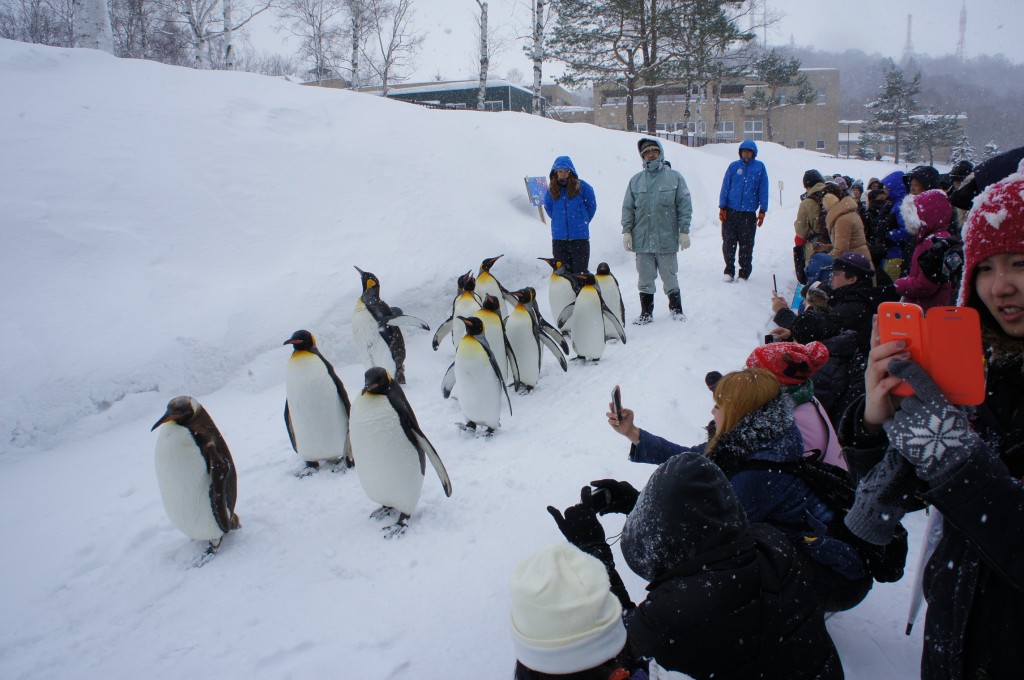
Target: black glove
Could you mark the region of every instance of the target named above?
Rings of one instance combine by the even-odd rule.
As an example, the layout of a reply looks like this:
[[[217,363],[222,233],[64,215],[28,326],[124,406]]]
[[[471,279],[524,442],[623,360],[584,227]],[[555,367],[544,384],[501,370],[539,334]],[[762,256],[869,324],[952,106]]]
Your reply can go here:
[[[801,285],[805,285],[807,282],[807,278],[805,270],[806,263],[804,255],[804,246],[798,245],[793,248],[794,265],[796,278]]]
[[[952,237],[946,238],[934,238],[930,248],[919,255],[917,262],[922,274],[930,281],[940,285],[948,281],[962,265],[963,260],[960,251],[961,244],[959,240]]]
[[[594,490],[591,494],[592,505],[601,516],[611,513],[629,514],[633,509],[641,493],[627,482],[610,479],[603,479],[590,482]],[[583,489],[590,491],[587,487]]]
[[[581,494],[581,502],[565,509],[564,515],[556,508],[548,505],[547,510],[551,514],[564,537],[572,544],[602,561],[611,560],[611,551],[606,542],[604,530],[598,519],[593,506],[590,487],[582,487]]]

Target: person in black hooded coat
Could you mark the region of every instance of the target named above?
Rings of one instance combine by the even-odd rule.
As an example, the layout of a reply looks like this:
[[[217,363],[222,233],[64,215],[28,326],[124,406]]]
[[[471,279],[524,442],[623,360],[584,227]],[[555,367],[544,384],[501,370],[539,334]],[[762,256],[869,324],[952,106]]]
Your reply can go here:
[[[748,525],[744,512],[721,469],[697,453],[680,453],[657,468],[641,493],[625,482],[604,479],[594,483],[604,504],[600,511],[628,513],[620,541],[623,556],[632,570],[649,581],[647,598],[638,605],[632,604],[617,572],[596,513],[590,487],[583,487],[580,503],[565,510],[564,517],[555,507],[548,508],[566,539],[605,563],[614,591],[623,603],[629,650],[636,655],[652,657],[663,668],[684,673],[698,680],[797,679],[843,679],[842,665],[795,551],[784,536],[766,524]]]

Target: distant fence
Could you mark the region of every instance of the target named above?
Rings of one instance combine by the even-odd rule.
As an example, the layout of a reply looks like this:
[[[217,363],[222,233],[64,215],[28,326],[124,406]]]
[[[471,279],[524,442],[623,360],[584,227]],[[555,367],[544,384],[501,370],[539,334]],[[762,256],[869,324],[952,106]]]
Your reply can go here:
[[[721,143],[735,143],[734,139],[726,137],[711,137],[704,135],[697,135],[682,131],[669,131],[659,130],[655,132],[655,136],[687,146],[694,147],[700,147],[705,145]]]

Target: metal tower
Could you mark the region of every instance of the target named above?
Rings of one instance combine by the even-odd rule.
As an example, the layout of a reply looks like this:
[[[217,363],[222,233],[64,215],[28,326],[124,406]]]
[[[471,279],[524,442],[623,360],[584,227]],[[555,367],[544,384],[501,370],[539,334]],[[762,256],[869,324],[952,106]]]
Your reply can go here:
[[[965,50],[966,52],[965,41],[967,16],[966,9],[966,0],[963,0],[963,3],[960,15],[959,24],[959,38],[956,49],[956,58],[961,62],[965,60]]]
[[[904,47],[902,59],[903,63],[907,63],[912,59],[914,51],[913,49],[911,36],[912,28],[912,15],[907,15],[907,32],[905,45]]]

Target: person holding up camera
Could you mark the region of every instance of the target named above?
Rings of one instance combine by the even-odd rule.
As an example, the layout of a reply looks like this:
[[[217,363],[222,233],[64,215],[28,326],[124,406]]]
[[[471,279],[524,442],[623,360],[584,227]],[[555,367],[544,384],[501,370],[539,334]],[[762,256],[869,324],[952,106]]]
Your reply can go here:
[[[1024,482],[1024,258],[1024,166],[1018,172],[995,184],[975,200],[963,234],[965,263],[959,303],[979,311],[987,364],[985,401],[974,410],[951,404],[925,372],[911,361],[903,341],[879,343],[876,329],[865,378],[866,396],[852,407],[840,425],[840,441],[853,441],[847,455],[851,471],[860,477],[855,504],[845,519],[849,528],[864,539],[883,533],[906,512],[919,509],[923,499],[942,514],[942,537],[926,566],[923,592],[928,603],[921,674],[924,679],[1018,678],[1024,663],[1024,647],[1014,642],[1024,636]],[[899,400],[890,392],[905,380],[916,394]],[[982,361],[982,357],[964,357],[964,361]]]

